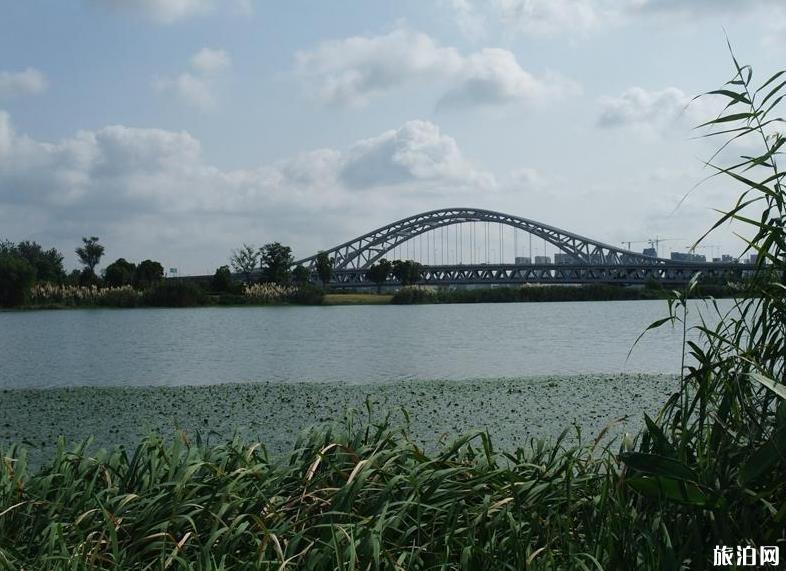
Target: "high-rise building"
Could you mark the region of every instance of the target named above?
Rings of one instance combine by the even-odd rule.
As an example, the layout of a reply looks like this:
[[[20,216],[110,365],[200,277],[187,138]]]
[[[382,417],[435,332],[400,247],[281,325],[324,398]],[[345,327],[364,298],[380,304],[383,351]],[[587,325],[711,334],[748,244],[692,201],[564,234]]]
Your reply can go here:
[[[672,252],[670,258],[671,260],[685,262],[706,262],[706,258],[705,255],[697,254],[691,252],[687,253],[679,252]]]
[[[573,255],[564,253],[555,253],[554,258],[554,265],[566,265],[570,264],[577,263],[577,259]]]
[[[535,256],[535,264],[551,264],[551,258],[548,256]]]
[[[517,265],[530,265],[532,262],[530,257],[528,257],[516,256],[514,262]]]

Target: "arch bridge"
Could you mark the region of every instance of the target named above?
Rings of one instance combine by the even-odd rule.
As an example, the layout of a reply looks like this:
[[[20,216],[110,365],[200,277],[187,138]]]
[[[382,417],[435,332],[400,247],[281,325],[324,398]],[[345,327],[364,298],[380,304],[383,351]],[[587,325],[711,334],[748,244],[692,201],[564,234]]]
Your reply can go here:
[[[549,244],[562,255],[559,264],[543,263],[503,264],[501,251],[498,264],[472,262],[467,265],[463,260],[454,264],[425,264],[419,283],[441,285],[509,283],[642,283],[654,279],[663,283],[685,283],[699,270],[719,278],[729,277],[729,272],[740,273],[740,264],[677,262],[624,249],[526,218],[490,210],[475,208],[445,208],[422,213],[399,220],[324,251],[333,261],[335,284],[347,287],[374,286],[365,275],[367,269],[390,253],[398,250],[425,234],[449,227],[475,223],[492,223],[524,232]],[[315,272],[317,254],[294,262]],[[456,235],[456,249],[460,248]]]

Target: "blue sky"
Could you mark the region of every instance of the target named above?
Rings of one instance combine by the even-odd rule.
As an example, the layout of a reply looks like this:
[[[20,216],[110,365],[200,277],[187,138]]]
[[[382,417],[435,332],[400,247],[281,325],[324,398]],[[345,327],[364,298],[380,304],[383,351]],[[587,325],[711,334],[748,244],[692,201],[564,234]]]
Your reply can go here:
[[[0,3],[0,238],[31,239],[60,248],[73,267],[73,249],[83,235],[99,235],[107,248],[107,262],[121,256],[134,260],[151,257],[189,273],[213,272],[240,243],[286,242],[304,256],[401,217],[427,209],[460,205],[500,209],[613,243],[659,236],[681,237],[666,247],[681,250],[715,218],[710,208],[727,206],[735,190],[719,182],[700,187],[675,211],[680,200],[705,174],[700,159],[711,155],[712,143],[693,140],[690,128],[717,109],[709,99],[685,107],[695,94],[717,87],[729,77],[730,63],[725,47],[724,28],[742,60],[753,64],[759,78],[774,70],[784,58],[786,11],[776,1],[576,0],[454,0],[378,2],[257,2],[253,0],[8,0]],[[727,228],[708,242],[732,253],[740,249]]]

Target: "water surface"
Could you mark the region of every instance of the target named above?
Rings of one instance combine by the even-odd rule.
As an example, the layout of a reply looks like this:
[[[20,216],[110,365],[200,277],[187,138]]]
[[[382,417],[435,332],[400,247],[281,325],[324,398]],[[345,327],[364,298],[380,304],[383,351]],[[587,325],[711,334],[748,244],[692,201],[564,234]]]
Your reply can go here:
[[[0,313],[0,388],[26,388],[81,386],[171,386],[254,381],[375,383],[419,379],[453,380],[605,373],[675,373],[679,372],[681,332],[666,326],[647,335],[626,361],[627,354],[637,336],[654,320],[665,315],[664,301],[468,304],[404,306],[257,307],[169,309],[26,311]]]

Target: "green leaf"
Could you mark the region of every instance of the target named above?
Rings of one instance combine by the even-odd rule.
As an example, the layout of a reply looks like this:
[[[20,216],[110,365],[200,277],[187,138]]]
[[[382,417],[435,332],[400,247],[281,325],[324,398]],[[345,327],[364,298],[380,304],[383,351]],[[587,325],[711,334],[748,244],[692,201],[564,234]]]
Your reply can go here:
[[[656,454],[650,454],[634,452],[632,453],[625,453],[621,455],[621,459],[630,467],[638,471],[658,476],[662,476],[671,479],[693,482],[698,481],[698,476],[693,470],[678,460],[673,458]]]
[[[709,509],[724,509],[726,504],[724,499],[717,494],[704,490],[694,483],[660,476],[644,476],[626,479],[628,486],[644,496],[667,501]]]
[[[746,484],[755,480],[768,471],[776,464],[786,458],[786,425],[781,425],[772,435],[766,443],[756,450],[740,469],[740,480],[742,484]]]
[[[772,391],[782,399],[786,399],[786,388],[783,384],[777,383],[773,380],[759,373],[750,373],[750,377]]]
[[[676,452],[674,448],[668,440],[664,433],[658,425],[646,414],[644,416],[647,429],[655,445],[656,452],[665,456],[674,456]]]

